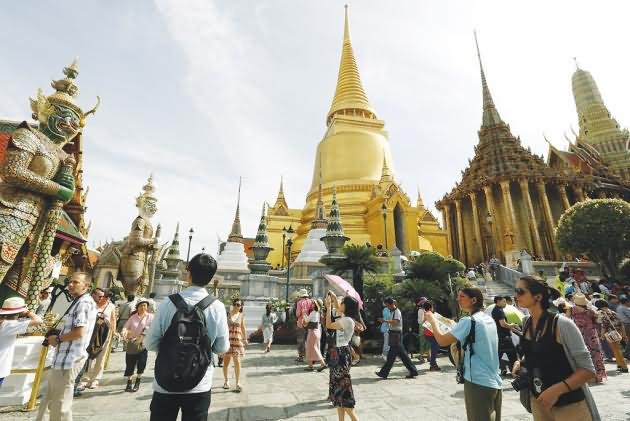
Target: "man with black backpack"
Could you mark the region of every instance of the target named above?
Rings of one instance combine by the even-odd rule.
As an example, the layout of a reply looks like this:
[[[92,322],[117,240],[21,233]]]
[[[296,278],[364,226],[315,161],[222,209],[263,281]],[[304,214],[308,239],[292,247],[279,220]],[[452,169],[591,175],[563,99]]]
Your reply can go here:
[[[211,361],[212,353],[221,355],[229,350],[229,334],[225,307],[222,302],[209,295],[206,288],[217,270],[217,264],[212,256],[203,253],[195,256],[189,261],[187,268],[187,279],[190,285],[179,294],[173,294],[159,306],[150,329],[145,337],[144,344],[149,351],[158,351],[155,366],[154,392],[150,406],[151,421],[175,421],[181,408],[183,421],[196,421],[207,420],[210,403],[213,368]]]

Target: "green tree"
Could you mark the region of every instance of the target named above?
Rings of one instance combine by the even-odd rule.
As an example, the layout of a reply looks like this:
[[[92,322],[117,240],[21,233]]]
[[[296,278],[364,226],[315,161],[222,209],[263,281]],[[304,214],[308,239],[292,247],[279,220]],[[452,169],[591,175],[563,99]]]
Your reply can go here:
[[[630,254],[630,204],[620,199],[594,199],[577,203],[566,211],[560,218],[556,231],[556,239],[559,250],[576,255],[584,254],[592,260],[598,262],[605,272],[614,279],[617,273],[617,268],[622,259]]]
[[[379,267],[379,262],[373,253],[373,249],[364,245],[349,244],[343,248],[344,258],[334,260],[331,264],[332,272],[340,276],[350,270],[352,274],[352,280],[353,286],[362,298],[364,297],[363,277],[364,273],[376,273]]]
[[[621,281],[622,280],[625,284],[630,284],[630,259],[626,259],[620,266],[619,268],[618,275]]]

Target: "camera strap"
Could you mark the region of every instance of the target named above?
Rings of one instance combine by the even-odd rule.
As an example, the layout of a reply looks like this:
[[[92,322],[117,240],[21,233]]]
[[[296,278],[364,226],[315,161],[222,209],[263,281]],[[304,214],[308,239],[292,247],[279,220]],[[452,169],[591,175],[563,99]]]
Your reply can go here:
[[[75,298],[63,314],[57,320],[51,327],[50,329],[53,329],[57,327],[60,322],[73,308],[76,304],[82,297],[88,293],[89,292],[86,292],[80,296]]]

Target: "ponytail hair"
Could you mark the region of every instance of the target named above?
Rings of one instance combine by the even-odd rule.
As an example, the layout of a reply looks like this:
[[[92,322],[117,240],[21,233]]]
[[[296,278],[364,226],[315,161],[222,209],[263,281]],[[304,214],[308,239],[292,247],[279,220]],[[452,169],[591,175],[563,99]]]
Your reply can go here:
[[[526,285],[527,290],[533,295],[541,295],[542,297],[540,301],[541,306],[543,310],[547,310],[551,305],[553,300],[559,298],[561,295],[559,291],[549,286],[546,281],[538,277],[530,275],[527,275],[520,278],[519,280],[523,281]]]
[[[484,300],[482,291],[476,287],[468,286],[461,289],[460,291],[471,299],[475,298],[475,302],[473,304],[473,308],[471,312],[471,315],[479,311],[483,310],[484,306]]]

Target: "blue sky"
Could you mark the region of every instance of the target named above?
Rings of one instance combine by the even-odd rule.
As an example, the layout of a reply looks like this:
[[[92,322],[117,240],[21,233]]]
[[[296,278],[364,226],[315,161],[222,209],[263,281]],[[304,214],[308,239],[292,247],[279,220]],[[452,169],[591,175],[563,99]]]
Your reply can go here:
[[[163,240],[170,240],[177,220],[185,231],[194,226],[193,252],[204,246],[215,254],[217,234],[225,240],[232,224],[239,175],[243,177],[242,220],[245,235],[255,236],[262,201],[274,202],[281,174],[285,176],[285,191],[290,207],[302,207],[310,184],[315,149],[325,130],[325,119],[335,87],[343,32],[343,1],[250,1],[242,0],[70,1],[63,2],[26,0],[4,4],[0,35],[6,50],[0,72],[0,118],[29,119],[28,99],[40,86],[50,93],[49,84],[74,57],[79,56],[79,103],[90,108],[99,94],[103,105],[85,129],[84,180],[90,187],[87,217],[93,221],[90,243],[125,236],[136,213],[134,201],[150,172],[154,174],[159,200],[155,221],[163,224]],[[623,2],[553,1],[510,2],[500,1],[350,1],[351,36],[366,94],[389,132],[396,176],[412,198],[419,186],[426,203],[430,205],[451,189],[472,156],[481,120],[481,89],[472,29],[477,29],[488,82],[501,116],[535,153],[547,153],[543,132],[559,147],[567,146],[562,134],[578,126],[569,80],[575,68],[572,57],[594,75],[608,107],[623,127],[630,125],[629,34],[626,29],[629,7]]]

